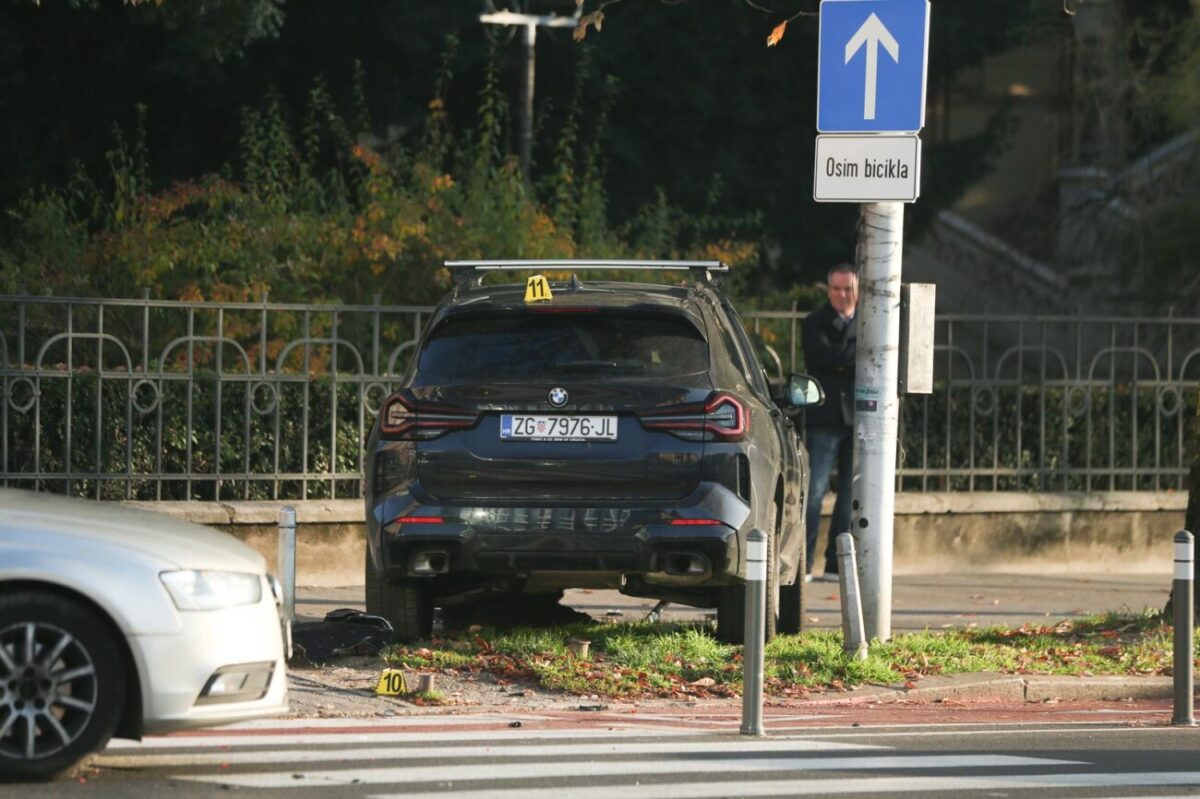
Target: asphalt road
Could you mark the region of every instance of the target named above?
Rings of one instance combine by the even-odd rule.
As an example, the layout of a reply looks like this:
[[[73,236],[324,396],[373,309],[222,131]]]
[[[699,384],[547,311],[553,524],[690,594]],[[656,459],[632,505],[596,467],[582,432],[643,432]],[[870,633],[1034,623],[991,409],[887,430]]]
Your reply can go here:
[[[1162,727],[1161,712],[1081,715],[1041,724],[942,724],[917,721],[873,723],[867,708],[817,726],[810,715],[774,717],[766,737],[740,736],[725,726],[666,716],[632,721],[526,716],[262,722],[232,730],[151,739],[111,747],[76,778],[42,786],[0,786],[0,795],[18,797],[199,797],[231,795],[273,797],[436,797],[443,799],[712,799],[717,797],[888,796],[936,792],[938,796],[1112,797],[1197,794],[1200,790],[1200,729]]]
[[[894,577],[892,627],[895,632],[1001,625],[1042,624],[1108,611],[1136,612],[1164,607],[1171,585],[1170,575],[1124,574],[1087,574],[1061,575],[1003,573],[999,574],[901,575]],[[656,603],[622,595],[615,591],[593,591],[570,590],[562,603],[600,619],[643,619]],[[297,590],[297,614],[306,619],[322,618],[327,611],[340,607],[363,608],[363,586],[320,588],[299,586]],[[817,581],[808,585],[807,614],[811,628],[841,628],[838,583]],[[661,612],[664,620],[702,620],[712,612],[672,603]]]

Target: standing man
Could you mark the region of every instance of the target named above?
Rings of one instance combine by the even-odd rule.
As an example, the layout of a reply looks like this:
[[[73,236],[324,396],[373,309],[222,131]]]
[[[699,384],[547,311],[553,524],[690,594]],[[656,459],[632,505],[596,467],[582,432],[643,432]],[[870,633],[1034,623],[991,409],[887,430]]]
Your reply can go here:
[[[838,568],[835,536],[850,529],[853,467],[853,412],[856,342],[855,314],[858,296],[857,274],[852,266],[844,264],[833,268],[827,275],[828,302],[805,319],[802,325],[802,342],[807,373],[821,382],[827,400],[822,405],[808,408],[806,418],[806,442],[810,463],[810,478],[806,519],[806,580],[811,580],[820,527],[822,503],[835,465],[837,470],[836,500],[824,557],[825,579],[836,579]]]

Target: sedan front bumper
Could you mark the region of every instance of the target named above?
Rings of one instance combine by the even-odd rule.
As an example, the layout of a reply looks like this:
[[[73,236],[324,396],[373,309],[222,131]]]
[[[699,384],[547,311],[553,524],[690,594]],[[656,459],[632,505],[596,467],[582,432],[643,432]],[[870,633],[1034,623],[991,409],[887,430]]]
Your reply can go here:
[[[133,635],[128,642],[141,674],[144,726],[145,734],[229,723],[287,712],[285,641],[276,604],[264,585],[263,599],[256,604],[211,611],[179,612],[182,629],[169,635]]]

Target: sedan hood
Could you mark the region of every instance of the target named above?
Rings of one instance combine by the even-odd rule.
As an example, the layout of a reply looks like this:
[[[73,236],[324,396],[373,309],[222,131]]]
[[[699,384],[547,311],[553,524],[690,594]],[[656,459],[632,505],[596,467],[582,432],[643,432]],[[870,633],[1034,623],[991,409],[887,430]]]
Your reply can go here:
[[[41,531],[59,536],[75,537],[89,542],[113,544],[134,549],[163,560],[180,568],[262,573],[266,570],[263,557],[250,547],[228,534],[200,525],[159,514],[121,506],[115,503],[74,499],[59,495],[12,489],[0,488],[0,533],[6,529],[34,535]]]

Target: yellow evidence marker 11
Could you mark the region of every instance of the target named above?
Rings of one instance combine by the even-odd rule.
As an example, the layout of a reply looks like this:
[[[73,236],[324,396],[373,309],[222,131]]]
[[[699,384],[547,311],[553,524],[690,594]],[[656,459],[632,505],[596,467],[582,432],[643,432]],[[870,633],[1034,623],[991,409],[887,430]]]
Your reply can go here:
[[[407,688],[404,673],[400,670],[388,668],[381,673],[376,689],[376,695],[396,696],[407,692]]]
[[[527,281],[526,290],[524,300],[527,304],[540,301],[547,301],[552,299],[552,295],[549,283],[544,275],[533,275]]]

